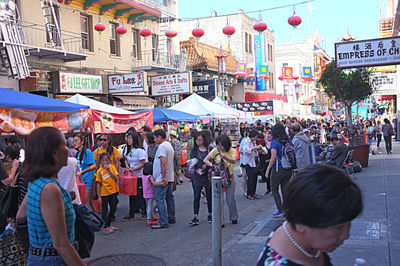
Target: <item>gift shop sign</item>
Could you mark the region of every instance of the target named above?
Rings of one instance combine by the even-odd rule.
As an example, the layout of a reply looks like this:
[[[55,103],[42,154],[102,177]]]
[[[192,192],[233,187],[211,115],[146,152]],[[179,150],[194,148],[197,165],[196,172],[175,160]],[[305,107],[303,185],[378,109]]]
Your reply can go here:
[[[191,93],[192,86],[192,82],[191,73],[180,73],[176,74],[167,75],[152,77],[151,79],[152,91],[152,95],[155,96],[165,95],[178,94]]]
[[[383,38],[359,41],[335,43],[335,56],[337,68],[346,68],[363,67],[387,65],[394,65],[400,63],[400,37],[392,37],[388,38]]]
[[[98,75],[90,75],[71,73],[59,72],[59,93],[94,93],[98,94],[103,93],[102,80],[102,76]]]
[[[133,92],[143,92],[147,86],[145,73],[133,73],[131,74],[117,75],[113,75],[108,77],[109,87],[109,92],[112,93]]]

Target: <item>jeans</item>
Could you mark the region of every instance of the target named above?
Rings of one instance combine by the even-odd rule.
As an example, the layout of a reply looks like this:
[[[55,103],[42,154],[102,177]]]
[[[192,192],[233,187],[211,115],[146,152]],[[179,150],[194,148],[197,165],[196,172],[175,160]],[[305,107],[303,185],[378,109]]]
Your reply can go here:
[[[380,142],[382,141],[382,134],[378,134],[376,135],[377,137],[377,148],[381,147],[380,146]]]
[[[67,265],[64,261],[61,256],[44,256],[44,252],[43,250],[41,256],[36,256],[29,253],[28,258],[27,266],[56,266],[54,265],[61,266],[67,266]]]
[[[107,196],[101,196],[102,202],[102,219],[104,220],[105,224],[105,228],[111,225],[111,221],[115,214],[117,205],[117,193],[112,194]],[[110,211],[108,211],[108,204],[110,207]]]
[[[129,196],[129,206],[130,210],[129,211],[129,215],[134,216],[134,212],[135,213],[141,212],[143,214],[147,213],[146,212],[146,202],[144,198],[143,197],[143,191],[142,180],[143,179],[139,178],[137,180],[137,195],[135,196]]]
[[[255,172],[256,168],[251,166],[247,164],[245,166],[247,177],[247,195],[250,196],[254,196],[256,193],[257,182],[258,176]]]
[[[145,199],[146,201],[146,207],[147,219],[149,220],[154,217],[153,210],[153,203],[154,199],[152,198],[148,198],[150,199]]]
[[[175,213],[175,205],[174,198],[172,192],[172,186],[173,182],[169,182],[167,186],[156,186],[155,189],[155,198],[157,206],[159,213],[159,224],[164,227],[168,227],[168,222],[172,221],[176,222]]]
[[[292,170],[288,170],[283,168],[279,168],[277,173],[275,167],[274,167],[270,169],[272,170],[271,178],[271,185],[272,193],[275,203],[277,207],[278,211],[283,211],[283,203],[286,191],[286,187],[292,175]],[[281,188],[282,194],[282,200],[279,192],[279,187]]]
[[[212,200],[211,189],[211,185],[205,186],[201,186],[196,184],[195,185],[193,181],[192,184],[194,194],[194,198],[193,205],[194,214],[199,214],[200,205],[201,191],[203,187],[205,188],[207,201],[208,212],[211,213],[212,213]]]
[[[392,151],[392,135],[387,135],[389,136],[384,136],[385,143],[387,152],[388,153]]]

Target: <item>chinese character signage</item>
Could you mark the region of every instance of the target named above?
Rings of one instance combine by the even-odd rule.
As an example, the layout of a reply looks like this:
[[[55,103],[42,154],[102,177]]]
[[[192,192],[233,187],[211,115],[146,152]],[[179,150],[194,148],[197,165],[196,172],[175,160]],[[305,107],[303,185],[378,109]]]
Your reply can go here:
[[[115,114],[107,113],[96,110],[91,110],[92,115],[93,119],[93,130],[95,134],[100,133],[123,133],[127,131],[130,127],[134,127],[136,130],[140,130],[143,126],[147,125],[151,127],[153,126],[153,116],[152,111],[146,111],[138,113],[132,114]]]
[[[151,78],[152,91],[152,95],[155,96],[178,94],[191,93],[192,84],[191,79],[191,73],[176,73],[178,74],[173,74],[160,76],[156,76]]]
[[[293,68],[291,67],[282,67],[282,78],[285,79],[293,79]]]
[[[113,75],[108,77],[109,87],[109,93],[115,93],[136,92],[144,92],[146,87],[147,87],[147,81],[146,83],[147,78],[145,74],[146,73],[134,73],[130,74],[118,75]]]
[[[348,68],[361,67],[374,66],[398,64],[400,63],[400,37],[395,37],[349,42],[335,43],[335,56],[337,68]]]
[[[195,93],[202,97],[207,99],[209,100],[213,100],[215,97],[216,80],[206,80],[204,81],[197,81],[193,82],[193,93]]]
[[[265,62],[265,52],[264,35],[260,34],[256,34],[255,36],[254,34],[254,47],[255,63],[254,61],[255,67],[255,73],[260,73],[260,69],[261,65]],[[256,91],[265,91],[266,89],[266,83],[264,79],[260,78],[256,75]]]
[[[72,73],[59,72],[59,93],[93,93],[98,94],[103,93],[102,80],[102,76],[98,75],[91,75]]]
[[[254,116],[261,115],[273,115],[273,102],[272,100],[270,101],[264,101],[250,102],[240,103],[230,104],[230,106],[238,110],[246,112],[254,112]]]

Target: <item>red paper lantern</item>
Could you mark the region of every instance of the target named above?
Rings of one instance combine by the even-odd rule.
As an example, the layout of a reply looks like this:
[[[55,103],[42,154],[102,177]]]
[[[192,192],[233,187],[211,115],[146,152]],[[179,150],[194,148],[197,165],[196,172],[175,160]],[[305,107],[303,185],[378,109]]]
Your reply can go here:
[[[222,31],[223,31],[224,34],[230,36],[234,34],[235,32],[235,28],[232,26],[225,26]]]
[[[288,18],[288,23],[294,28],[295,28],[299,25],[301,24],[302,20],[298,15],[297,17],[294,13],[294,15]]]
[[[121,25],[116,28],[116,33],[120,34],[124,34],[127,33],[127,28],[125,26]]]
[[[192,30],[192,35],[197,38],[198,38],[202,37],[205,33],[203,29],[199,27],[196,28]]]
[[[171,38],[173,38],[177,36],[177,31],[170,29],[168,29],[165,33],[166,37]]]
[[[278,79],[281,80],[284,78],[281,76],[279,76]]]
[[[293,78],[296,80],[300,79],[299,78],[299,76],[294,76]]]
[[[151,33],[150,28],[149,30],[146,26],[145,28],[141,29],[139,33],[141,36],[146,38],[147,37],[151,35]]]
[[[263,22],[260,22],[256,23],[253,27],[254,29],[260,33],[261,33],[267,29],[267,24]]]
[[[105,25],[100,22],[98,22],[94,27],[95,30],[101,33],[103,31],[106,29]]]

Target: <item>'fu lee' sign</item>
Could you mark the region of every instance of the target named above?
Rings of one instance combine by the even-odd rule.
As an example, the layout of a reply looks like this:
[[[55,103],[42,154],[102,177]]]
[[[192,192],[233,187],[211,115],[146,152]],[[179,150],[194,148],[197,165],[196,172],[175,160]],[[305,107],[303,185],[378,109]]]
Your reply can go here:
[[[342,68],[367,67],[375,66],[390,65],[400,64],[400,37],[391,37],[389,38],[383,38],[359,41],[335,43],[335,52],[336,68]]]

